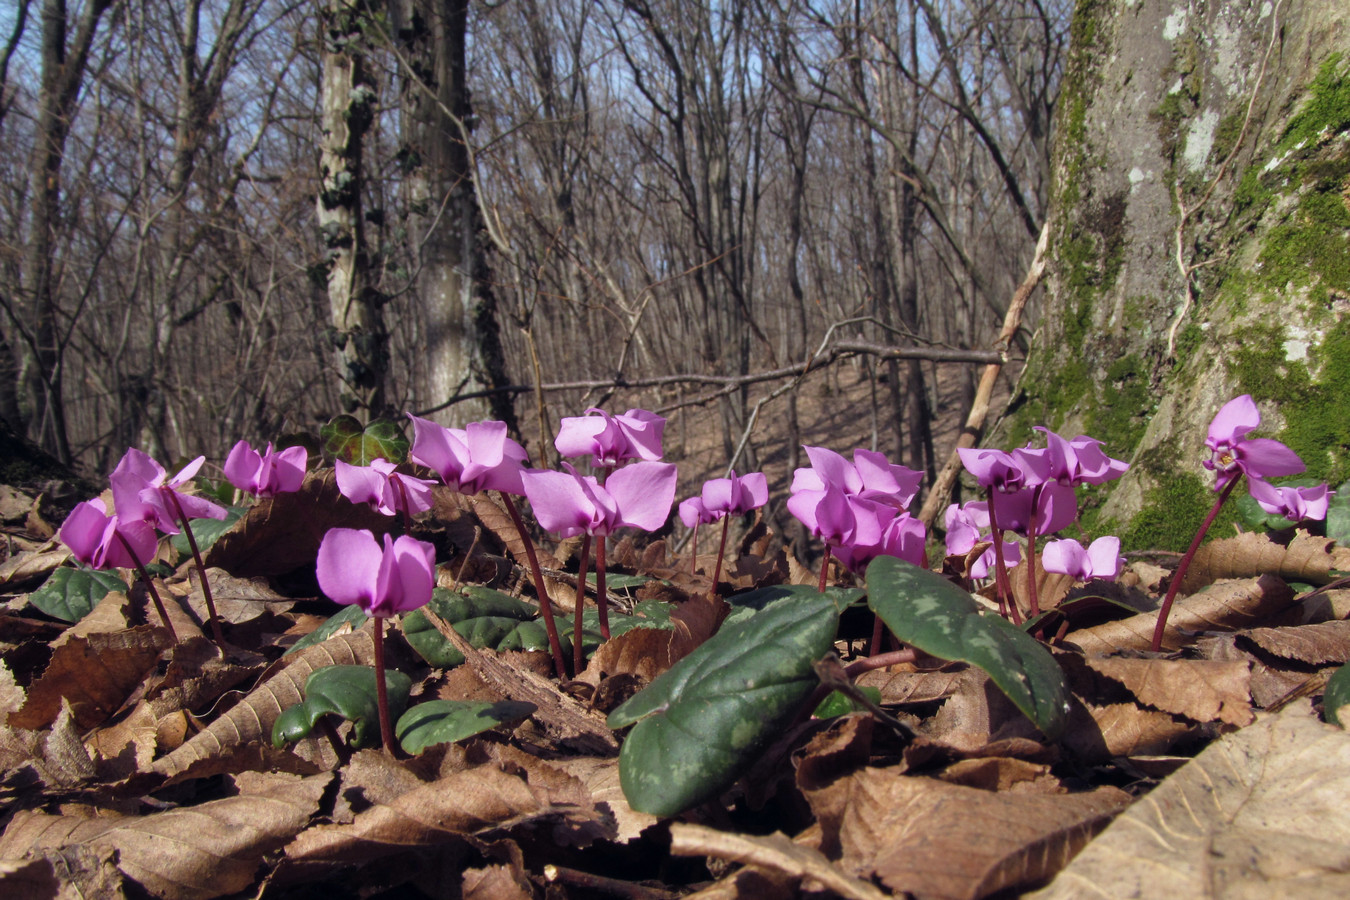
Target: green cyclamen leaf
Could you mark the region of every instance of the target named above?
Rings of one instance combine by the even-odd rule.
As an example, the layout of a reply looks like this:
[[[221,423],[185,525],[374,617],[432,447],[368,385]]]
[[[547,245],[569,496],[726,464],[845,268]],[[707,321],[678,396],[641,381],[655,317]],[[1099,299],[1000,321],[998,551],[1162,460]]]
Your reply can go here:
[[[42,612],[60,620],[72,623],[77,622],[90,612],[111,591],[127,592],[129,587],[113,573],[86,569],[58,567],[41,587],[29,595],[29,602]]]
[[[365,746],[367,735],[378,735],[379,725],[375,672],[371,666],[336,665],[322,668],[312,673],[306,681],[304,701],[283,712],[274,725],[272,739],[274,746],[279,748],[290,742],[307,736],[322,715],[333,714],[354,723],[350,743],[355,747]],[[396,670],[385,670],[385,680],[391,719],[397,720],[406,706],[411,689],[411,678]]]
[[[225,519],[214,519],[206,518],[189,520],[189,525],[200,552],[204,553],[247,512],[247,507],[228,507]],[[179,553],[185,555],[191,552],[186,536],[180,532],[172,536],[171,543]]]
[[[456,742],[507,723],[518,723],[533,713],[536,708],[532,703],[509,701],[468,701],[434,700],[415,705],[400,717],[395,726],[395,733],[404,751],[413,755],[420,754],[426,747],[436,744]]]
[[[352,632],[363,627],[368,617],[358,605],[349,605],[325,621],[323,625],[296,641],[283,655],[289,655],[305,648],[325,641],[345,627]]]
[[[818,683],[812,664],[830,652],[839,622],[835,599],[806,587],[786,592],[785,596],[737,624],[724,626],[718,633],[610,714],[608,724],[614,729],[634,725],[623,744],[620,757],[620,782],[625,795],[632,808],[659,816],[672,816],[724,791],[801,706]]]
[[[378,457],[396,464],[406,461],[410,443],[396,423],[385,419],[378,419],[365,426],[352,416],[342,415],[325,424],[320,431],[325,453],[351,464],[365,466]]]
[[[856,712],[866,711],[867,707],[840,691],[835,691],[830,693],[817,707],[813,713],[813,717],[820,719],[832,718]],[[859,690],[876,704],[880,704],[882,695],[880,689],[872,686],[861,686]]]
[[[1350,665],[1343,665],[1334,672],[1328,681],[1325,688],[1323,702],[1324,717],[1327,722],[1346,728],[1347,723],[1342,721],[1339,712],[1343,707],[1350,705]]]
[[[1069,693],[1063,673],[1044,645],[1000,617],[982,614],[972,596],[939,575],[892,557],[879,557],[867,567],[868,603],[881,617],[896,638],[938,658],[969,663],[987,672],[995,684],[1051,739],[1060,736],[1067,720]]]

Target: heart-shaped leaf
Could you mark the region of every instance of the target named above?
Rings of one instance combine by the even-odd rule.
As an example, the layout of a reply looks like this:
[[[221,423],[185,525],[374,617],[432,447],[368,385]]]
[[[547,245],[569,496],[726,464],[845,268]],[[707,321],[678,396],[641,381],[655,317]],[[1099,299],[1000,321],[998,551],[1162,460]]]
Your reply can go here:
[[[809,588],[788,588],[782,597],[737,624],[727,625],[646,688],[613,711],[607,721],[612,729],[633,725],[620,753],[620,782],[626,798],[634,809],[660,816],[672,816],[724,791],[795,713],[818,683],[812,664],[830,652],[838,624],[839,611],[834,598]]]
[[[200,552],[204,552],[212,546],[220,536],[232,527],[247,511],[247,507],[233,507],[227,507],[225,519],[191,519],[188,523]],[[171,538],[171,543],[179,553],[185,555],[191,552],[186,536],[180,532]]]
[[[29,602],[42,612],[60,620],[72,623],[77,622],[90,612],[94,606],[112,591],[127,592],[128,586],[112,572],[99,571],[82,568],[61,567],[54,570],[46,583],[29,595]]]
[[[368,733],[378,734],[379,724],[375,671],[371,666],[335,665],[321,668],[310,675],[305,684],[305,701],[286,710],[278,717],[272,732],[273,745],[278,748],[307,736],[322,715],[334,714],[354,723],[350,743],[355,747],[364,747]],[[411,678],[396,670],[386,670],[385,679],[391,718],[397,720],[406,706],[411,688]]]
[[[875,559],[867,568],[868,602],[898,639],[940,659],[967,662],[987,672],[995,684],[1049,737],[1056,738],[1063,731],[1068,711],[1069,694],[1062,670],[1041,643],[1000,617],[981,614],[979,606],[969,594],[941,576],[896,558],[883,556]]]
[[[359,630],[364,625],[368,617],[358,605],[349,605],[325,621],[323,625],[296,641],[283,655],[289,655],[327,640],[344,629],[348,632]]]
[[[536,708],[534,704],[514,701],[468,701],[434,700],[415,705],[400,717],[395,727],[395,733],[404,751],[413,755],[420,754],[426,747],[436,744],[456,742],[507,723],[518,723],[533,713]]]
[[[365,427],[351,415],[341,415],[324,425],[320,431],[325,453],[352,465],[368,466],[373,459],[381,458],[396,464],[406,461],[410,443],[396,423],[385,419],[376,419]]]

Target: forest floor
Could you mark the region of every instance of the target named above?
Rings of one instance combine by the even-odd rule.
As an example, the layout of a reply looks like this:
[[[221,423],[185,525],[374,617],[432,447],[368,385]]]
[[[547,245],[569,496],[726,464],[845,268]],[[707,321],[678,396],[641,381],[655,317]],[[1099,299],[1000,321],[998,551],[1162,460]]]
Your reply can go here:
[[[1080,584],[1037,568],[1038,602],[1050,612],[1028,631],[1010,625],[955,582],[900,563],[869,570],[867,602],[910,649],[875,670],[860,660],[874,624],[857,591],[816,592],[814,575],[764,537],[743,542],[716,585],[668,543],[621,541],[611,550],[612,638],[601,637],[591,589],[582,623],[588,662],[573,678],[557,679],[525,571],[523,545],[496,501],[442,491],[411,532],[436,546],[440,587],[427,608],[400,617],[386,638],[401,751],[374,750],[374,622],[321,598],[313,575],[320,538],[333,527],[390,528],[389,521],[340,497],[330,467],[314,466],[301,491],[255,502],[227,527],[197,523],[224,641],[210,638],[203,589],[187,550],[162,540],[154,578],[173,636],[131,575],[76,568],[54,540],[54,511],[31,485],[0,488],[0,829],[0,896],[32,898],[428,898],[462,900],[935,898],[1130,896],[1345,896],[1350,872],[1350,736],[1323,721],[1350,699],[1333,675],[1350,657],[1349,549],[1308,531],[1251,533],[1209,542],[1194,561],[1158,654],[1147,649],[1169,572],[1136,560],[1117,581]],[[834,384],[817,375],[803,387],[803,440],[843,452],[872,443],[870,384],[845,367]],[[666,442],[683,468],[682,496],[723,469],[721,441],[703,410],[673,415]],[[575,545],[544,544],[545,588],[562,613],[576,605]],[[946,382],[936,441],[940,461],[964,415]],[[777,496],[787,493],[786,453],[764,457]],[[772,447],[782,410],[767,408],[757,443]],[[1025,611],[1030,587],[1023,566],[1013,570],[1012,598]],[[633,724],[621,711],[630,697],[649,714]],[[835,709],[814,706],[833,687]]]

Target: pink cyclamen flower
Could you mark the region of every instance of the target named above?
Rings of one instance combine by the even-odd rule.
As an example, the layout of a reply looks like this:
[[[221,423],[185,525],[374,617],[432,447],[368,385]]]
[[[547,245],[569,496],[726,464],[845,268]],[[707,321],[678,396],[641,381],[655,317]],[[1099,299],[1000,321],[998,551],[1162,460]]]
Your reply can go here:
[[[738,477],[733,470],[729,478],[710,479],[703,484],[701,494],[704,509],[718,518],[727,515],[740,515],[765,505],[769,500],[767,478],[763,473],[757,472]]]
[[[898,558],[920,567],[926,567],[926,529],[920,520],[906,513],[900,513],[882,526],[880,538],[875,542],[867,545],[855,544],[839,547],[835,552],[836,558],[853,573],[862,573],[871,561],[880,556],[889,556]]]
[[[358,605],[370,616],[385,618],[422,607],[430,600],[435,582],[435,551],[432,545],[407,536],[394,538],[385,533],[382,547],[370,530],[335,528],[326,533],[319,548],[316,564],[317,579],[324,594],[337,603]]]
[[[122,568],[138,568],[153,558],[157,544],[154,528],[149,521],[139,520],[125,521],[116,515],[109,516],[102,500],[97,498],[76,505],[59,530],[58,537],[70,549],[77,560],[96,569],[115,567]],[[127,550],[128,544],[135,558]]]
[[[1085,581],[1095,578],[1114,579],[1118,574],[1123,560],[1119,554],[1120,540],[1114,536],[1104,536],[1095,540],[1085,549],[1078,541],[1070,539],[1048,542],[1042,553],[1042,563],[1045,571],[1069,575],[1080,581]]]
[[[631,409],[620,415],[612,415],[598,408],[589,408],[583,417],[564,417],[554,443],[557,450],[563,457],[591,456],[594,466],[602,468],[611,468],[627,460],[658,461],[663,456],[662,441],[666,419],[648,411],[640,409]]]
[[[1322,520],[1326,518],[1331,493],[1326,483],[1312,487],[1276,486],[1258,478],[1249,478],[1249,492],[1265,512],[1272,515],[1280,515],[1293,522],[1308,520]]]
[[[523,474],[524,489],[540,525],[544,530],[564,538],[585,534],[608,535],[620,527],[630,526],[651,532],[665,523],[674,500],[677,472],[673,464],[654,462],[640,462],[613,471],[602,486],[595,477],[579,475],[570,464],[564,463],[565,472],[545,470],[526,470]]]
[[[1011,493],[1046,482],[1050,476],[1050,462],[1045,450],[1034,450],[1030,448],[1020,448],[1011,452],[990,448],[958,448],[958,454],[966,470],[975,477],[981,486],[1004,493]]]
[[[682,523],[688,528],[693,528],[701,524],[709,524],[718,520],[725,513],[717,513],[707,510],[701,495],[695,495],[679,503],[677,511]]]
[[[803,445],[812,467],[795,469],[791,490],[794,494],[804,491],[824,491],[829,484],[836,487],[844,494],[899,509],[907,509],[922,483],[923,474],[903,466],[890,463],[884,454],[860,448],[854,450],[854,460],[852,464],[840,454],[827,448]]]
[[[304,480],[308,459],[308,451],[302,446],[294,446],[278,452],[270,441],[261,455],[246,441],[241,440],[233,447],[224,464],[223,471],[227,479],[239,490],[262,497],[299,490]]]
[[[946,552],[948,556],[966,556],[979,543],[993,541],[988,532],[991,526],[986,501],[971,501],[962,506],[951,504],[944,514]],[[992,543],[971,566],[970,575],[976,579],[986,578],[995,564],[995,551]],[[1021,546],[1014,541],[1001,541],[1001,551],[1005,565],[1011,569],[1021,562]]]
[[[475,494],[485,490],[494,490],[517,495],[524,494],[520,471],[529,458],[523,447],[508,436],[506,423],[497,421],[471,422],[464,429],[448,428],[410,414],[414,429],[414,440],[410,455],[411,460],[434,470],[450,488],[464,494]]]
[[[1305,467],[1299,456],[1285,444],[1273,439],[1247,438],[1246,435],[1260,425],[1260,413],[1250,395],[1242,395],[1226,403],[1216,415],[1209,428],[1206,445],[1211,452],[1210,458],[1203,460],[1204,467],[1218,472],[1215,490],[1222,491],[1243,473],[1253,480],[1301,473]]]
[[[159,531],[168,534],[178,533],[178,506],[187,518],[225,519],[227,513],[223,507],[203,498],[182,492],[178,488],[190,482],[203,464],[205,457],[200,455],[170,479],[162,466],[147,454],[132,447],[124,455],[110,477],[116,513],[123,523],[138,520],[152,522]]]
[[[1036,426],[1034,430],[1043,432],[1047,440],[1046,456],[1050,465],[1049,477],[1063,485],[1091,484],[1098,485],[1119,477],[1129,469],[1129,464],[1123,461],[1110,458],[1101,450],[1102,442],[1083,434],[1069,441],[1047,428]]]
[[[341,460],[335,462],[336,480],[340,493],[354,503],[367,503],[381,513],[389,517],[403,512],[411,516],[428,509],[432,506],[431,489],[433,481],[398,473],[394,464],[378,457],[365,467],[350,465]]]

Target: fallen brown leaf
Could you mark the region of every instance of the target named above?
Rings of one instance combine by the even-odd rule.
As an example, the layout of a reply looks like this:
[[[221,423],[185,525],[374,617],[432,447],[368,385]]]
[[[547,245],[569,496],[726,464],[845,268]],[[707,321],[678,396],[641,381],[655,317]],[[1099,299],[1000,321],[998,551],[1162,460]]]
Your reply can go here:
[[[1166,712],[1185,716],[1197,722],[1219,720],[1231,725],[1246,725],[1252,721],[1250,694],[1250,669],[1245,663],[1238,661],[1137,659],[1115,657],[1086,657],[1085,662],[1091,669],[1122,684],[1144,704]]]
[[[1220,739],[1129,809],[1077,857],[1047,888],[1031,896],[1041,900],[1085,897],[1296,897],[1306,900],[1344,898],[1350,890],[1350,811],[1344,799],[1350,791],[1350,735],[1314,719],[1306,702],[1280,714],[1262,716],[1256,724]]]
[[[1033,883],[1061,869],[1131,798],[1113,787],[1077,794],[1044,795],[1033,793],[984,791],[927,778],[906,776],[886,768],[868,768],[807,795],[829,844],[836,841],[841,850],[838,868],[859,878],[876,878],[895,892],[908,892],[921,898],[975,900],[1016,885]]]
[[[1287,580],[1323,584],[1333,580],[1332,569],[1350,569],[1350,548],[1341,547],[1329,538],[1314,536],[1300,529],[1287,544],[1275,540],[1266,532],[1248,532],[1229,538],[1214,540],[1202,545],[1188,569],[1182,585],[1182,593],[1191,593],[1203,585],[1225,578],[1237,578],[1265,574],[1279,575]]]
[[[1238,637],[1277,657],[1315,665],[1343,664],[1350,660],[1350,621],[1333,621],[1321,623],[1279,628],[1253,628],[1238,633]]]
[[[1178,599],[1172,610],[1164,633],[1162,648],[1173,651],[1189,643],[1188,633],[1207,631],[1231,631],[1251,626],[1287,607],[1296,596],[1285,582],[1273,575],[1261,575],[1251,579],[1219,582],[1198,593]],[[1158,614],[1151,612],[1071,632],[1065,638],[1066,643],[1077,646],[1086,654],[1104,654],[1127,649],[1149,649]]]
[[[147,625],[115,633],[96,633],[72,639],[57,649],[40,679],[30,687],[23,707],[7,718],[11,727],[30,729],[46,727],[56,718],[64,699],[70,703],[78,727],[88,729],[97,726],[118,710],[155,664],[162,652],[172,646],[167,631],[159,627]]]

